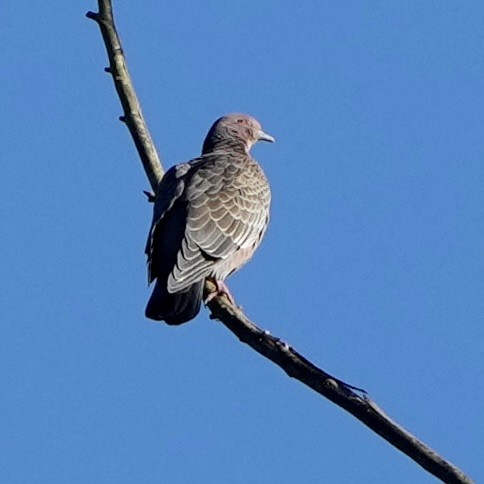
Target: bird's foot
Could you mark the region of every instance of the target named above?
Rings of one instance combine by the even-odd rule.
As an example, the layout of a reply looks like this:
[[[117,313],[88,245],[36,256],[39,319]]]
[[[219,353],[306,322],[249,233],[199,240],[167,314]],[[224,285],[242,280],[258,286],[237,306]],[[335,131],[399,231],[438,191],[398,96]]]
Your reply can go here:
[[[228,288],[224,281],[218,280],[212,280],[216,287],[216,290],[210,293],[205,299],[204,304],[206,305],[216,297],[226,295],[232,305],[236,306],[235,301]]]

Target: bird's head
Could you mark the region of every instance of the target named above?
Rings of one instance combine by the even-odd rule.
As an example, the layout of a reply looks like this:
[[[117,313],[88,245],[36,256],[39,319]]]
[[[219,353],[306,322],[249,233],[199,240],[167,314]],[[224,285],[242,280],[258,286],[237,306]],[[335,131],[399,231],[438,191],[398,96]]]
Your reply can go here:
[[[274,138],[263,131],[261,124],[251,116],[244,114],[229,114],[218,119],[211,127],[204,141],[202,153],[205,154],[220,149],[225,149],[229,148],[236,149],[241,149],[248,153],[253,145],[259,141],[275,142]]]

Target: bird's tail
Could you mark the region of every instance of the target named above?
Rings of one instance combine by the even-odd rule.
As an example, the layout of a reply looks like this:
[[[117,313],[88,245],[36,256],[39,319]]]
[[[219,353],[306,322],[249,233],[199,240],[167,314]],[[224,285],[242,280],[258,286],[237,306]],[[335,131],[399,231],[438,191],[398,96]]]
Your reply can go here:
[[[159,321],[164,321],[170,325],[178,325],[189,321],[197,315],[200,309],[203,293],[203,283],[199,282],[192,285],[183,292],[170,294],[166,288],[166,281],[157,282],[146,307],[145,314],[147,318]]]

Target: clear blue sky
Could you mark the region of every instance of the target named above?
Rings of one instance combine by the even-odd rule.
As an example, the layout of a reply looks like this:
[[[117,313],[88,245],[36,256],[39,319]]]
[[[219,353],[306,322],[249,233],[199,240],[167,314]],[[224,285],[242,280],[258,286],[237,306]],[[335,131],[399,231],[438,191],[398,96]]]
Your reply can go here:
[[[268,0],[171,2],[115,2],[115,12],[130,67],[151,131],[167,167],[196,156],[210,124],[221,114],[241,110],[257,117],[278,142],[253,149],[273,185],[273,215],[267,236],[252,262],[229,281],[232,292],[251,318],[292,345],[322,368],[353,384],[364,387],[391,416],[477,480],[484,480],[483,352],[484,330],[484,162],[484,3],[476,1],[315,1],[296,2]],[[148,293],[143,250],[152,210],[141,191],[149,187],[127,130],[116,118],[122,113],[110,77],[102,71],[107,62],[98,27],[83,14],[98,7],[91,2],[1,2],[1,75],[0,278],[0,481],[7,483],[153,483],[321,483],[430,483],[436,480],[349,415],[295,381],[233,337],[223,326],[208,319],[206,310],[184,327],[168,327],[143,319]]]

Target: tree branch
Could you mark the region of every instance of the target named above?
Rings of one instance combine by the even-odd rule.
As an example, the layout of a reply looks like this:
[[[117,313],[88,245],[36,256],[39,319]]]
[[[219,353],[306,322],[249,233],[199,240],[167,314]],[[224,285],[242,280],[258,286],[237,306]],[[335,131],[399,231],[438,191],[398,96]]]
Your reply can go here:
[[[296,379],[349,412],[371,429],[408,456],[436,477],[447,483],[471,483],[474,482],[459,469],[446,460],[388,417],[368,396],[365,391],[347,384],[320,369],[283,341],[262,330],[249,320],[240,309],[232,305],[226,296],[214,298],[208,305],[211,312],[211,318],[219,320],[243,342],[279,366],[291,377]],[[99,13],[87,12],[87,17],[98,22],[111,66],[105,70],[111,74],[125,114],[120,119],[125,122],[131,133],[152,189],[156,193],[163,174],[161,163],[143,117],[139,103],[130,78],[120,40],[115,27],[110,0],[98,0]],[[205,284],[205,292],[210,294],[216,287],[208,280]],[[153,201],[152,196],[146,191],[149,201]]]
[[[115,28],[112,11],[111,1],[98,1],[99,13],[89,12],[85,15],[96,22],[100,28],[108,56],[110,65],[104,70],[112,75],[116,90],[122,105],[124,113],[119,119],[127,125],[133,139],[144,168],[152,189],[156,193],[163,174],[163,170],[160,159],[142,114],[141,107],[132,83],[119,37]]]

